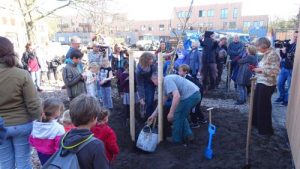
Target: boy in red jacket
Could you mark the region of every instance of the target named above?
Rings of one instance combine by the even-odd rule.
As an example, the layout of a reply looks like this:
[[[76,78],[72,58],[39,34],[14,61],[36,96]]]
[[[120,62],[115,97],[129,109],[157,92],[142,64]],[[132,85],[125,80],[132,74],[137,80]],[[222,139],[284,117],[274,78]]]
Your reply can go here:
[[[117,138],[115,133],[112,128],[111,129],[108,125],[108,120],[109,112],[106,110],[102,110],[98,115],[98,121],[96,125],[92,129],[91,127],[91,132],[95,135],[93,136],[99,139],[104,142],[106,153],[107,158],[111,163],[112,159],[113,161],[119,153],[119,147],[117,143]]]

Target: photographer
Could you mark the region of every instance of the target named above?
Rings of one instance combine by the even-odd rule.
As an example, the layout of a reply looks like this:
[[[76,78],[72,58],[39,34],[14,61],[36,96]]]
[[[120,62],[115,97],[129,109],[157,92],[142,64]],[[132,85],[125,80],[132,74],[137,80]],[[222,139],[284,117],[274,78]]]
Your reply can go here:
[[[293,37],[293,39],[282,48],[281,47],[280,54],[280,55],[282,59],[281,64],[281,68],[278,79],[278,91],[279,95],[275,102],[278,103],[282,103],[283,106],[287,106],[288,102],[288,94],[290,86],[292,74],[293,65],[296,48],[297,42],[298,31],[295,31]],[[287,90],[285,90],[285,84],[287,81]]]

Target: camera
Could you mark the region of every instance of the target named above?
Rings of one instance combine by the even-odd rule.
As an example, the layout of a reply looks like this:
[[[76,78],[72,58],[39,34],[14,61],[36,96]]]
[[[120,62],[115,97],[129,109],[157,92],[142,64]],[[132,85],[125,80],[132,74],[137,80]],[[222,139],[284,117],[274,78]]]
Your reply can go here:
[[[274,43],[274,47],[277,48],[281,49],[282,48],[287,47],[287,46],[290,41],[291,40],[275,40]]]

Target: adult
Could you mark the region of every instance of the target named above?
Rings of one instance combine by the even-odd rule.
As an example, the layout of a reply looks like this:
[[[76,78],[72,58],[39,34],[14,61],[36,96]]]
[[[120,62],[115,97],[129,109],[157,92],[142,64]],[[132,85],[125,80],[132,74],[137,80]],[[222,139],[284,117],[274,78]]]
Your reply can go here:
[[[25,47],[26,51],[23,54],[22,59],[22,63],[24,67],[24,69],[30,72],[31,77],[38,91],[42,91],[41,86],[41,68],[38,57],[37,57],[32,44],[31,42],[28,42]]]
[[[129,55],[126,49],[122,48],[122,46],[118,44],[117,43],[114,47],[114,52],[112,58],[111,64],[112,69],[118,80],[117,82],[118,92],[121,93],[120,81],[122,72],[124,71],[124,66],[127,62],[128,64],[128,59]]]
[[[94,62],[98,64],[100,66],[103,59],[103,55],[100,51],[100,44],[96,43],[93,43],[92,49],[93,48],[91,52],[88,53],[88,60],[89,64],[93,63]]]
[[[282,102],[282,105],[287,106],[288,102],[288,98],[289,90],[291,82],[292,75],[293,65],[295,54],[297,43],[298,31],[295,31],[293,37],[293,38],[290,43],[288,43],[286,47],[280,50],[280,55],[282,59],[281,66],[281,68],[278,79],[278,91],[279,95],[275,102],[279,103]],[[285,84],[287,81],[287,89],[285,89]]]
[[[176,59],[174,65],[174,67],[177,71],[179,67],[180,66],[183,64],[188,64],[188,59],[187,54],[184,48],[183,43],[184,42],[179,42],[178,47],[177,45],[176,55]]]
[[[77,50],[79,50],[81,42],[81,39],[78,37],[75,36],[71,38],[71,44],[69,49],[66,55],[65,63],[68,64],[69,62],[72,63],[72,59],[70,58],[72,51]],[[83,73],[83,65],[80,61],[77,65],[77,69],[78,69],[80,73]]]
[[[0,36],[0,93],[1,97],[0,102],[0,116],[4,121],[4,128],[7,130],[6,137],[0,145],[0,168],[15,169],[13,168],[27,169],[31,169],[31,149],[28,141],[32,128],[32,121],[39,118],[42,111],[41,102],[29,73],[25,70],[16,67],[16,62],[13,44],[6,38]]]
[[[80,72],[77,68],[77,64],[79,64],[81,59],[83,55],[79,50],[73,50],[70,55],[70,59],[71,59],[64,68],[63,71],[63,80],[67,89],[67,93],[70,100],[70,101],[74,99],[76,97],[84,93],[86,93],[86,88],[85,84],[86,76],[81,73]]]
[[[161,55],[163,56],[161,57],[163,57],[165,61],[170,61],[172,57],[173,54],[174,56],[174,52],[171,52],[167,50],[166,46],[166,42],[162,41],[161,40],[159,48],[155,51],[155,55],[156,55],[155,61],[158,61],[158,56]]]
[[[46,76],[48,72],[48,68],[47,61],[46,61],[48,56],[45,49],[47,47],[43,46],[37,46],[37,48],[35,49],[37,57],[38,57],[39,65],[40,63],[41,75],[41,81],[44,82],[45,82],[46,77],[44,76]]]
[[[172,102],[170,110],[167,116],[168,121],[173,121],[172,139],[167,141],[171,141],[174,143],[180,143],[184,141],[189,141],[193,138],[193,134],[188,121],[188,115],[192,108],[196,106],[200,102],[201,98],[200,94],[199,89],[195,84],[188,80],[178,75],[168,75],[163,78],[164,96],[164,101],[167,101],[168,96],[172,95]],[[152,115],[147,120],[151,122],[157,116],[158,112],[158,108],[156,108]],[[155,85],[158,85],[158,80],[157,73],[152,74],[152,80]]]
[[[215,89],[216,83],[217,70],[216,63],[216,50],[218,45],[217,41],[214,40],[214,32],[208,31],[206,31],[204,35],[204,39],[200,40],[201,45],[203,48],[202,60],[203,64],[202,72],[203,76],[203,86],[204,90],[207,90],[208,84],[208,80],[209,82],[209,90],[214,89]]]
[[[199,42],[195,41],[192,42],[192,47],[191,51],[187,54],[187,66],[188,64],[190,68],[190,72],[189,72],[193,78],[196,78],[198,74],[199,75],[201,74],[202,66],[202,55],[200,51],[199,50]]]
[[[154,62],[155,55],[149,52],[145,52],[140,56],[138,66],[137,64],[136,74],[137,80],[136,78],[138,93],[140,100],[141,105],[145,106],[146,111],[145,113],[145,117],[147,118],[153,113],[154,107],[154,102],[155,86],[151,79],[152,74],[157,71],[157,66]]]
[[[219,40],[218,45],[216,50],[217,58],[216,56],[217,69],[217,73],[216,86],[218,86],[219,85],[221,81],[221,77],[223,73],[224,64],[226,63],[227,55],[227,49],[228,51],[227,44],[227,38],[225,37],[223,37]]]
[[[240,40],[238,35],[234,35],[233,40],[229,45],[228,48],[228,52],[227,50],[229,57],[230,55],[231,65],[231,69],[230,76],[231,76],[234,70],[238,71],[238,60],[242,57],[244,50],[244,45]]]
[[[256,74],[257,80],[256,88],[254,96],[253,114],[253,118],[252,122],[254,126],[258,129],[259,134],[266,135],[273,135],[272,120],[272,110],[271,97],[276,87],[276,82],[277,76],[279,72],[280,66],[280,57],[277,53],[275,49],[271,48],[271,42],[267,38],[263,37],[257,40],[255,44],[259,52],[263,54],[262,60],[258,63],[258,67],[253,69]]]

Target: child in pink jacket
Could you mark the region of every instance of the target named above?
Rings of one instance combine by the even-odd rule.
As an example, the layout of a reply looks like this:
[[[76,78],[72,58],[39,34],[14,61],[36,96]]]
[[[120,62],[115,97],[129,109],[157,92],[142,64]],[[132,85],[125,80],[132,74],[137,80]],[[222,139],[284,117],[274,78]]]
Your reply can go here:
[[[42,165],[59,149],[60,138],[64,135],[65,131],[64,127],[60,124],[56,120],[60,115],[63,110],[64,106],[62,102],[60,100],[53,98],[49,98],[51,99],[46,99],[43,104],[43,112],[40,120],[37,120],[33,122],[33,127],[32,132],[29,139],[30,144],[37,150],[38,156]]]

